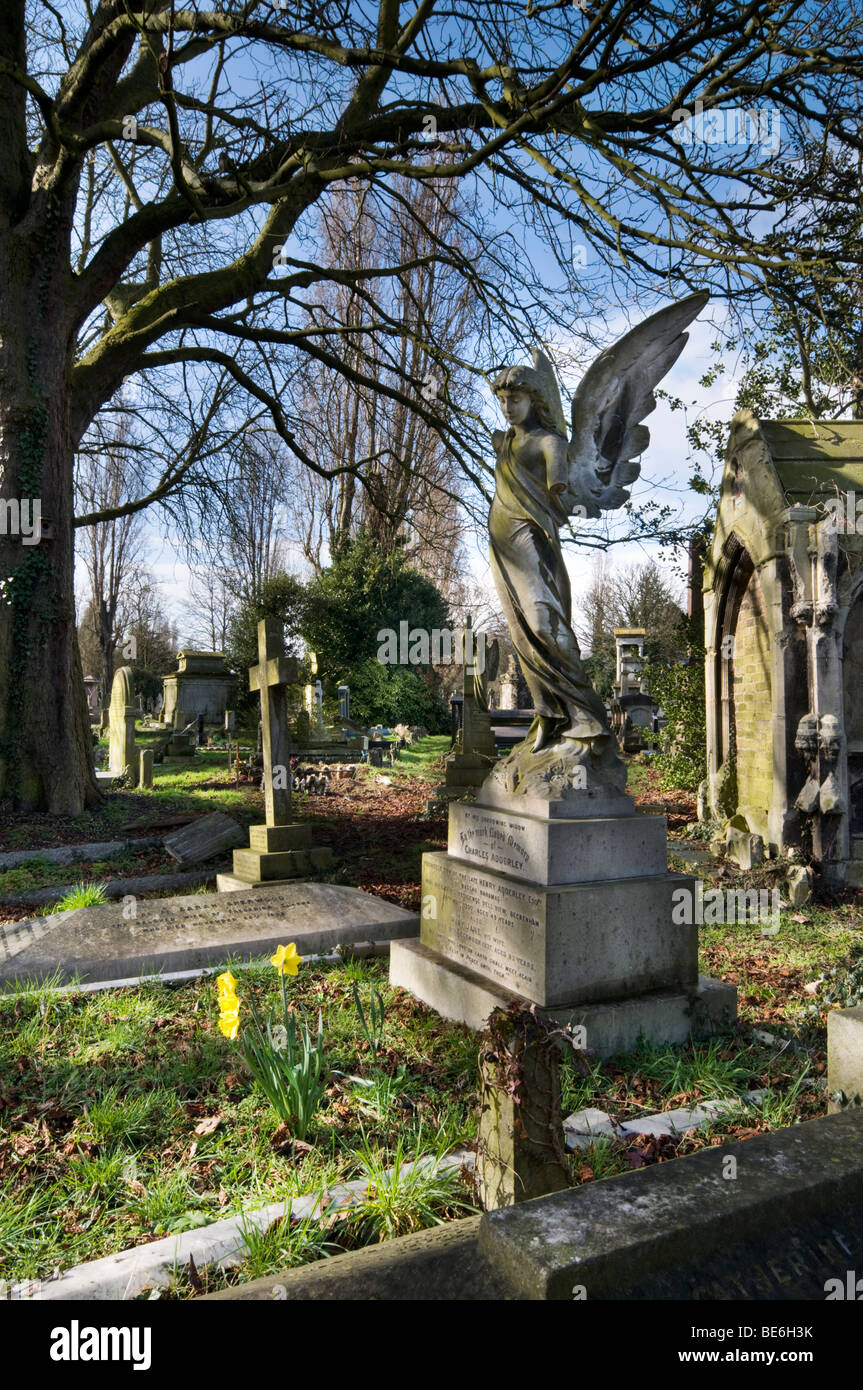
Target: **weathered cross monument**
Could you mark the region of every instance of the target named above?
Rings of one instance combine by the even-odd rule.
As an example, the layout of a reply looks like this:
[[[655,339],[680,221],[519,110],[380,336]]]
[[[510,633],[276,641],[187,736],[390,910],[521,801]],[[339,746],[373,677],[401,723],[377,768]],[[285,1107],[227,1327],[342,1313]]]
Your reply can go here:
[[[264,882],[270,883],[298,877],[329,866],[334,858],[329,848],[312,848],[312,826],[293,821],[291,804],[290,741],[287,711],[286,686],[298,683],[298,661],[285,655],[282,625],[277,620],[265,619],[258,623],[258,664],[249,670],[250,689],[260,691],[264,772],[265,824],[250,826],[250,848],[233,851],[233,875],[219,875],[216,880],[221,891]]]

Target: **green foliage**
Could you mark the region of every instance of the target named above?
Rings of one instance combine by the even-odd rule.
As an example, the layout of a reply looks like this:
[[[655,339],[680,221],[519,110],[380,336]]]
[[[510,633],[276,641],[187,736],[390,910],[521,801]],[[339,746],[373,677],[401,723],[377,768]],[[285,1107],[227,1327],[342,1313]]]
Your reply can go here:
[[[350,671],[348,677],[351,693],[351,714],[354,719],[369,725],[380,722],[390,727],[399,722],[423,726],[433,733],[445,732],[449,727],[450,713],[437,685],[423,678],[416,668],[382,664],[372,657]]]
[[[287,573],[281,573],[264,582],[259,597],[250,600],[243,605],[230,624],[225,654],[227,663],[238,676],[237,708],[244,711],[256,703],[257,697],[250,696],[248,685],[248,669],[258,662],[257,626],[261,619],[272,618],[282,621],[285,629],[286,653],[291,654],[297,651],[297,635],[304,602],[305,587],[299,579]]]
[[[282,979],[282,1006],[283,1022],[274,1026],[270,1017],[264,1029],[253,1002],[249,1000],[251,1019],[241,1030],[241,1043],[246,1062],[256,1082],[281,1120],[290,1125],[293,1137],[303,1140],[328,1084],[329,1072],[324,1060],[322,1015],[319,1010],[316,1039],[313,1043],[305,1018],[298,1020],[296,1011],[289,1011]]]
[[[811,1006],[811,1012],[815,1013],[824,1008],[849,1008],[863,1006],[863,946],[857,945],[852,948],[847,957],[825,971],[818,989],[818,1004]]]
[[[616,668],[616,662],[614,656],[610,655],[606,649],[587,657],[584,661],[584,667],[590,681],[597,693],[603,699],[610,699],[613,693],[613,685]]]
[[[663,790],[677,789],[694,790],[706,775],[706,730],[705,705],[704,653],[693,648],[685,662],[669,666],[649,664],[644,668],[643,679],[653,698],[662,709],[667,721],[659,736],[660,751],[653,762],[660,774],[660,785]]]
[[[51,908],[51,914],[69,910],[107,903],[108,899],[103,885],[98,883],[89,883],[79,882],[60,901]]]
[[[307,586],[301,632],[309,647],[317,653],[322,677],[334,681],[350,678],[353,693],[355,669],[377,656],[379,629],[390,628],[398,632],[400,621],[407,621],[412,628],[439,629],[450,624],[447,601],[432,582],[408,564],[401,549],[386,550],[365,532],[346,542],[338,556],[319,578]]]
[[[448,1135],[438,1135],[433,1153],[412,1163],[408,1161],[403,1141],[399,1136],[388,1168],[386,1155],[373,1149],[365,1138],[356,1156],[362,1177],[366,1179],[367,1187],[350,1210],[345,1222],[351,1241],[362,1245],[375,1243],[440,1224],[448,1217],[470,1214],[476,1210],[465,1198],[460,1168],[443,1164],[451,1141]],[[416,1141],[418,1153],[422,1153],[422,1133],[420,1128]]]
[[[381,1049],[385,1024],[386,1007],[380,994],[372,983],[370,988],[369,1016],[367,1020],[356,982],[354,979],[352,986],[354,1001],[363,1033],[375,1057]]]

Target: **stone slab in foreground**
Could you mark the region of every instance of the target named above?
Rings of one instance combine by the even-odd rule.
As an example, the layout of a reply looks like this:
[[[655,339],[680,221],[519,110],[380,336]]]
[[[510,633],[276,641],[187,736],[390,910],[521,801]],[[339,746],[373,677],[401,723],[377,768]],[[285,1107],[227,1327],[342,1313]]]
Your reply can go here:
[[[221,963],[228,956],[250,958],[272,953],[279,944],[295,941],[299,955],[324,954],[343,944],[416,936],[418,916],[350,886],[311,882],[296,882],[223,895],[194,895],[78,909],[43,918],[0,925],[0,987],[28,980],[44,980],[59,971],[61,982],[74,979],[102,981],[193,969]]]
[[[267,1300],[315,1301],[506,1300],[586,1300],[578,1327],[588,1331],[590,1303],[607,1300],[824,1300],[846,1285],[849,1271],[863,1270],[863,1110],[856,1109],[607,1179],[298,1268],[290,1269],[199,1300]],[[731,1157],[736,1161],[737,1177],[723,1176]]]

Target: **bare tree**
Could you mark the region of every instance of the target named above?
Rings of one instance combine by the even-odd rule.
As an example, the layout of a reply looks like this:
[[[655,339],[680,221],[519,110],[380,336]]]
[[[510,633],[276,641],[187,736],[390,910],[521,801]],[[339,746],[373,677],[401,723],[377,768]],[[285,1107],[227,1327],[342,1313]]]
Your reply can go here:
[[[402,327],[368,287],[414,264],[345,268],[318,265],[314,245],[315,210],[331,192],[358,180],[392,203],[399,178],[418,186],[458,180],[473,233],[484,233],[487,269],[480,274],[455,241],[434,247],[433,260],[456,269],[480,308],[476,348],[466,366],[481,377],[527,336],[573,326],[594,304],[572,267],[574,242],[610,265],[628,295],[672,292],[688,284],[747,293],[778,253],[764,243],[764,220],[781,215],[781,193],[762,189],[772,155],[753,142],[732,153],[680,139],[680,111],[767,103],[781,115],[787,151],[829,123],[835,140],[857,149],[855,81],[863,74],[859,37],[860,0],[833,7],[791,0],[721,0],[653,5],[627,0],[577,6],[552,0],[525,11],[523,0],[384,0],[366,6],[302,0],[282,9],[258,0],[230,0],[206,10],[168,0],[6,0],[0,38],[0,457],[3,500],[38,498],[48,525],[40,545],[0,535],[0,793],[14,805],[74,814],[96,799],[73,606],[73,459],[98,414],[133,377],[141,395],[189,401],[188,438],[162,464],[151,442],[146,470],[120,505],[79,521],[106,520],[150,506],[174,507],[187,486],[208,487],[217,466],[209,433],[242,429],[252,413],[266,410],[288,451],[320,477],[364,476],[366,463],[310,454],[298,437],[298,408],[287,392],[300,362],[312,360],[402,404],[438,433],[480,502],[489,489],[487,429],[475,412],[448,398],[424,399],[411,353],[401,356]],[[365,318],[358,329],[309,320],[317,287],[334,282],[354,288]],[[352,364],[342,349],[361,329],[376,351]],[[447,379],[448,352],[431,334],[423,349]],[[229,381],[250,400],[243,419],[226,396]],[[386,348],[391,377],[376,370]]]
[[[88,616],[98,652],[98,675],[102,704],[108,701],[114,672],[116,648],[124,634],[128,635],[129,606],[126,592],[141,554],[141,514],[127,513],[94,523],[81,531],[78,553],[87,575],[86,601]],[[79,454],[76,473],[76,498],[79,509],[94,512],[104,510],[110,513],[126,495],[126,464],[125,449],[129,434],[127,422],[121,421],[117,437],[103,440],[103,450]]]

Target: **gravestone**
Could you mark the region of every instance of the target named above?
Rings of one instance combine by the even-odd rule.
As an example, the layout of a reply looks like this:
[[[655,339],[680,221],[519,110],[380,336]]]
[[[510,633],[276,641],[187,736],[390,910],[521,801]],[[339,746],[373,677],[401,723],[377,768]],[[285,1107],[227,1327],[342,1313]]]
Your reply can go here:
[[[428,804],[429,810],[438,801],[463,796],[468,790],[482,785],[496,757],[495,741],[487,701],[487,681],[485,669],[480,670],[479,650],[471,623],[470,619],[461,636],[464,663],[462,685],[461,719],[452,750],[445,759],[445,782],[434,789],[434,793]],[[483,650],[482,664],[489,653]],[[497,643],[494,647],[497,656]]]
[[[476,803],[453,802],[450,807],[448,852],[423,854],[421,940],[397,944],[391,954],[390,978],[447,1017],[481,1030],[493,1008],[507,1008],[515,998],[582,1032],[584,1047],[602,1056],[634,1046],[640,1036],[658,1044],[675,1043],[733,1026],[736,1015],[736,987],[698,975],[698,927],[674,922],[675,892],[695,893],[693,878],[667,872],[666,818],[636,816],[632,798],[599,785],[582,789],[568,784],[557,799],[513,795],[492,773],[481,789]]]
[[[828,1081],[828,1113],[835,1113],[849,1107],[863,1107],[863,1007],[858,1006],[841,1009],[832,1009],[827,1017]]]
[[[233,705],[237,686],[236,679],[225,665],[224,653],[183,650],[177,654],[177,670],[163,677],[165,722],[181,728],[176,721],[176,711],[190,710],[203,713],[208,724],[221,724],[225,710]]]
[[[338,685],[338,712],[340,720],[350,721],[350,693],[349,686],[345,684]]]
[[[92,723],[96,721],[100,718],[99,699],[99,683],[98,678],[87,674],[84,678],[85,691],[87,700],[89,716]]]
[[[165,839],[164,846],[168,853],[182,866],[204,862],[242,844],[245,838],[245,833],[235,820],[221,812],[214,812],[197,819]]]
[[[133,696],[132,681],[133,673],[131,667],[120,667],[115,674],[112,686],[109,714],[109,761],[108,770],[111,776],[120,777],[126,775],[136,777],[135,729],[136,707]]]
[[[295,940],[299,954],[327,953],[343,943],[383,941],[417,932],[416,916],[356,888],[315,882],[268,885],[227,894],[197,895],[138,901],[134,899],[0,925],[0,981],[8,986],[29,979],[47,980],[56,969],[64,982],[77,975],[84,981],[130,979],[145,974],[191,970],[222,963],[229,955],[243,959],[271,954],[279,944]]]
[[[152,788],[153,784],[153,774],[154,752],[153,748],[141,749],[140,756],[140,762],[139,779],[138,784],[140,788]]]
[[[762,1326],[775,1335],[779,1316],[767,1309],[757,1324],[754,1311],[734,1318],[733,1301],[770,1302],[774,1310],[784,1301],[860,1300],[863,1289],[863,1110],[854,1110],[714,1147],[680,1158],[453,1222],[297,1268],[292,1268],[207,1296],[208,1301],[430,1301],[576,1301],[588,1310],[598,1300],[688,1301],[728,1303],[728,1320],[712,1314],[709,1327],[754,1327],[752,1341],[742,1341],[765,1360],[772,1350],[775,1362],[789,1342],[756,1335]],[[706,1340],[693,1344],[738,1361],[754,1353]],[[801,1314],[781,1318],[788,1329],[812,1321]],[[694,1308],[691,1320],[704,1337],[709,1326]],[[809,1339],[794,1341],[796,1350],[814,1345]]]
[[[244,883],[270,882],[288,879],[329,867],[333,858],[331,849],[311,847],[311,825],[293,822],[291,806],[290,740],[288,727],[286,686],[297,682],[297,661],[285,656],[283,627],[277,620],[265,619],[258,623],[258,664],[249,670],[249,687],[260,692],[262,716],[261,725],[265,824],[251,826],[249,848],[233,850],[233,876],[218,875],[217,884],[223,892],[235,887],[237,879]]]
[[[296,717],[295,724],[295,737],[296,743],[299,748],[304,748],[308,747],[311,736],[311,723],[308,711],[304,708],[299,711]]]
[[[500,692],[500,708],[504,710],[513,710],[518,708],[518,673],[514,658],[511,654],[508,665],[501,683]]]

